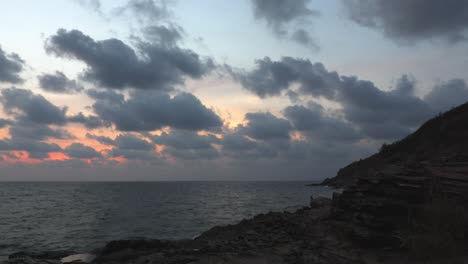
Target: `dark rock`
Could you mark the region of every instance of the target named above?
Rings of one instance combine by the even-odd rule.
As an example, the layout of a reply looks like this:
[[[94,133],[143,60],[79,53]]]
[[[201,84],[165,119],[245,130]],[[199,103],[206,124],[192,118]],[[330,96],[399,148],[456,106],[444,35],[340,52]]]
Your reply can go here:
[[[312,208],[322,208],[329,207],[331,202],[331,200],[327,198],[320,197],[315,199],[311,197],[310,206]]]

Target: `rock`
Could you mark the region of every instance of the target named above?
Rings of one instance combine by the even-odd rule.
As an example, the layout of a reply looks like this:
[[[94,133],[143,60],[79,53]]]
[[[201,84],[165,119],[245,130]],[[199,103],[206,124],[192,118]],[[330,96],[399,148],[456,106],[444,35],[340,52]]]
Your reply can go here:
[[[315,198],[315,200],[312,196],[310,202],[310,207],[313,208],[322,208],[329,207],[331,202],[331,200],[327,198],[321,197]]]

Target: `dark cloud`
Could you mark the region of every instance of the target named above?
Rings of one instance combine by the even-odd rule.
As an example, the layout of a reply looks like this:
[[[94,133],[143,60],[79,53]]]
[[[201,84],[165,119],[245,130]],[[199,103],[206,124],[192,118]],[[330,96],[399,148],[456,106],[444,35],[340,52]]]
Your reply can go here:
[[[161,43],[137,41],[137,50],[117,39],[109,39],[97,41],[77,30],[68,31],[61,29],[54,35],[47,40],[46,49],[49,53],[82,61],[88,66],[83,73],[83,78],[105,87],[121,89],[129,88],[164,90],[170,89],[172,85],[183,83],[186,77],[198,79],[210,71],[215,66],[211,60],[202,60],[199,55],[190,50],[182,49],[176,46],[166,45],[175,39],[173,34],[167,34],[170,29],[165,31],[160,28],[153,34],[159,34]]]
[[[6,53],[0,46],[0,82],[4,82],[16,84],[24,81],[19,75],[23,70],[25,63],[23,59],[21,59],[19,55],[14,53]]]
[[[73,123],[78,123],[83,124],[86,128],[93,129],[101,127],[109,127],[110,123],[109,122],[105,122],[98,117],[93,115],[85,116],[81,111],[77,114],[72,116],[67,116],[67,121]]]
[[[213,135],[198,135],[195,131],[177,130],[173,130],[169,133],[163,133],[158,136],[156,135],[151,137],[154,143],[156,144],[165,146],[164,153],[168,154],[175,158],[186,160],[209,159],[213,159],[219,157],[219,153],[211,144],[221,142]]]
[[[401,88],[391,91],[383,91],[376,87],[372,82],[360,80],[355,77],[346,77],[342,76],[342,84],[337,101],[341,103],[343,107],[343,113],[348,121],[360,127],[363,134],[372,137],[379,138],[383,135],[393,135],[392,139],[397,139],[393,136],[401,137],[406,135],[411,131],[433,115],[433,113],[427,103],[413,94],[404,93],[400,92],[403,86],[408,84],[405,76],[399,81],[404,83],[397,86]]]
[[[92,139],[93,139],[104,145],[115,145],[115,141],[112,139],[108,137],[104,136],[98,136],[88,133],[86,135],[87,138]]]
[[[461,79],[456,79],[437,85],[425,96],[424,100],[430,104],[434,109],[435,112],[442,112],[457,106],[468,101],[468,89],[467,85],[465,81]]]
[[[223,148],[223,150],[237,152],[237,151],[250,150],[255,149],[257,145],[257,142],[253,141],[242,135],[238,133],[231,133],[224,135],[222,142]]]
[[[37,94],[34,94],[29,90],[14,88],[10,88],[1,90],[0,102],[3,106],[5,113],[14,116],[18,119],[27,122],[31,122],[45,124],[54,124],[63,125],[66,121],[66,117],[65,115],[67,108],[59,108],[51,103],[41,95]]]
[[[56,93],[64,93],[69,94],[79,92],[84,88],[77,84],[76,81],[68,79],[68,77],[63,73],[59,71],[56,71],[55,74],[45,74],[38,76],[39,83],[41,88],[46,91]]]
[[[315,46],[314,40],[312,38],[309,34],[308,32],[303,29],[298,29],[292,34],[291,38],[297,42],[301,44],[306,46],[311,45]]]
[[[8,126],[14,123],[12,120],[11,120],[0,118],[0,128],[3,128]]]
[[[346,138],[352,140],[364,137],[377,139],[394,140],[407,135],[423,122],[432,116],[438,111],[446,111],[450,107],[463,102],[467,99],[467,87],[463,80],[454,80],[435,87],[423,100],[415,95],[415,89],[416,81],[409,76],[404,75],[397,82],[393,89],[385,91],[378,88],[373,82],[359,79],[353,76],[341,76],[333,71],[329,71],[320,63],[313,64],[308,60],[285,57],[278,61],[273,61],[267,57],[257,61],[257,67],[251,71],[231,71],[234,78],[240,82],[244,88],[253,92],[260,97],[287,95],[293,102],[298,103],[311,96],[316,98],[323,97],[341,106],[335,115],[342,117],[330,118],[323,114],[323,110],[315,111],[294,107],[287,109],[286,114],[298,130],[309,130],[305,127],[316,128],[306,135],[321,137],[319,134]],[[344,137],[347,131],[349,137]]]
[[[223,155],[230,157],[236,160],[246,160],[269,159],[276,158],[279,152],[272,146],[262,141],[255,141],[250,139],[244,135],[242,129],[237,130],[239,131],[232,132],[225,134],[221,142]]]
[[[123,94],[110,90],[101,90],[91,89],[86,91],[87,95],[92,98],[98,100],[113,102],[118,104],[123,103],[125,102],[125,98]]]
[[[35,152],[29,151],[28,154],[29,158],[36,159],[45,159],[49,158],[49,153],[45,152]]]
[[[143,139],[131,134],[124,134],[117,136],[115,140],[114,139],[115,144],[119,149],[124,150],[152,150],[154,149],[154,145]]]
[[[266,21],[268,25],[278,37],[289,37],[299,43],[317,49],[318,47],[313,39],[310,35],[309,32],[304,29],[301,24],[309,24],[308,18],[319,15],[318,11],[310,9],[307,5],[309,4],[310,0],[297,0],[293,1],[275,0],[252,0],[254,10],[254,14],[257,19]],[[297,29],[291,35],[289,31],[296,26]]]
[[[268,112],[265,113],[260,112],[256,113],[248,113],[244,116],[248,123],[244,126],[240,126],[238,129],[244,134],[252,138],[261,140],[282,139],[289,139],[290,135],[289,134],[292,129],[290,123],[286,120],[275,116]]]
[[[155,145],[135,135],[129,134],[122,134],[116,137],[114,140],[108,137],[91,135],[92,134],[87,134],[87,138],[91,138],[96,140],[102,144],[115,146],[107,154],[112,157],[122,157],[126,159],[133,160],[144,160],[149,161],[158,159],[157,155],[154,149]]]
[[[50,128],[48,125],[33,123],[18,122],[10,126],[9,130],[9,134],[14,138],[25,138],[35,140],[43,140],[52,138],[65,140],[70,139],[74,139],[75,137],[67,131],[63,129],[57,128]]]
[[[219,157],[219,153],[216,149],[212,148],[200,149],[188,149],[184,150],[173,148],[169,148],[165,150],[164,151],[164,152],[177,159],[184,160],[210,160],[215,159]]]
[[[90,159],[102,157],[102,155],[94,149],[88,146],[86,146],[80,143],[73,143],[65,148],[64,151],[68,156],[72,158],[85,159]]]
[[[199,135],[195,132],[191,131],[179,130],[174,130],[169,133],[163,133],[159,136],[152,136],[153,142],[159,145],[163,145],[179,149],[208,149],[212,148],[212,144],[220,141],[213,135]]]
[[[65,140],[74,139],[75,137],[66,130],[59,128],[52,128],[48,125],[39,123],[35,123],[28,121],[9,121],[9,130],[10,138],[6,138],[0,141],[0,151],[27,151],[30,158],[39,159],[43,159],[48,158],[50,152],[61,152],[62,150],[58,145],[51,143],[43,142],[44,140],[51,139],[58,139]]]
[[[168,27],[159,25],[155,25],[151,26],[143,27],[143,32],[147,39],[154,43],[159,43],[166,47],[175,47],[178,42],[182,39],[183,30],[181,27],[174,25]]]
[[[44,154],[46,153],[53,152],[58,152],[62,151],[60,147],[56,144],[52,143],[47,143],[34,140],[25,138],[14,137],[14,138],[0,140],[0,151],[24,151],[33,152],[39,155],[39,153],[44,153],[42,156],[49,157]]]
[[[396,0],[392,1],[382,0],[347,0],[343,2],[347,9],[350,17],[354,22],[364,26],[381,30],[387,36],[398,41],[411,42],[423,39],[442,38],[452,42],[462,41],[466,40],[468,25],[468,1],[452,0],[441,1],[437,0]]]
[[[112,157],[121,157],[130,160],[131,160],[154,161],[159,159],[159,158],[155,151],[144,150],[124,149],[115,148],[108,152],[108,154]]]
[[[354,141],[358,140],[362,137],[355,128],[349,123],[337,117],[334,117],[326,114],[322,106],[314,104],[308,107],[297,105],[288,107],[284,110],[284,114],[293,125],[295,129],[303,132],[313,140],[318,141],[333,141],[337,142],[348,141]]]
[[[263,59],[256,60],[257,67],[253,70],[249,72],[233,72],[233,77],[240,81],[243,86],[257,95],[263,98],[269,96],[279,95],[290,88],[291,84],[298,83],[300,92],[302,93],[329,98],[333,97],[336,89],[340,82],[339,75],[335,72],[330,72],[326,70],[322,63],[317,63],[313,64],[307,59],[297,59],[289,57],[284,57],[279,61],[272,61],[268,56]]]
[[[207,108],[194,96],[188,93],[180,93],[171,98],[168,94],[159,92],[133,92],[127,100],[113,92],[94,92],[87,93],[96,100],[92,107],[96,114],[102,119],[113,123],[118,130],[125,131],[152,131],[167,126],[174,128],[190,130],[207,130],[219,128],[222,124],[221,119],[211,110]]]

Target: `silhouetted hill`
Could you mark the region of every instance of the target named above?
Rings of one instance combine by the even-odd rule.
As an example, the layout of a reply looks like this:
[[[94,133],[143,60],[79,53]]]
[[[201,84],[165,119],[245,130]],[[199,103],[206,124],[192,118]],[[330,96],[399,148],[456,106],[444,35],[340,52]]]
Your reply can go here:
[[[431,119],[425,123],[416,131],[403,139],[387,145],[383,145],[379,152],[365,159],[354,162],[340,170],[334,178],[326,179],[323,184],[336,187],[342,187],[353,183],[359,177],[367,176],[381,170],[385,167],[392,165],[403,165],[418,162],[455,162],[468,160],[468,102],[451,110]]]

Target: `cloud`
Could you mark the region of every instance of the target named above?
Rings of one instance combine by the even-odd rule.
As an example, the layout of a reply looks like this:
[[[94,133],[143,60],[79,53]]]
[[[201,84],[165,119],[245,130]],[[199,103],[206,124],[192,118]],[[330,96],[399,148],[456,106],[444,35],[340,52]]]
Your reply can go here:
[[[131,160],[157,160],[158,158],[156,153],[154,149],[155,145],[141,138],[131,134],[121,134],[115,138],[112,143],[115,147],[109,152],[110,156],[115,157],[122,157]],[[103,141],[111,143],[107,138],[98,138],[97,140]]]
[[[453,43],[453,42],[466,41],[467,37],[468,21],[468,2],[464,1],[454,0],[441,1],[437,0],[397,0],[393,1],[379,0],[347,0],[343,2],[347,10],[351,20],[363,26],[376,29],[381,31],[388,37],[399,42],[404,42],[409,43],[424,39],[441,38]]]
[[[180,48],[174,45],[168,47],[167,42],[174,41],[174,36],[159,28],[159,31],[152,32],[160,37],[160,43],[146,42],[137,39],[136,50],[123,42],[115,38],[97,41],[77,30],[68,31],[64,29],[58,30],[57,34],[50,37],[46,43],[46,49],[48,53],[61,57],[76,59],[84,62],[87,66],[83,74],[83,79],[97,84],[104,87],[120,89],[129,88],[163,90],[171,89],[172,85],[183,83],[186,77],[199,79],[213,69],[214,65],[210,59],[202,60],[199,55],[190,50]]]
[[[79,92],[84,88],[77,84],[76,81],[68,79],[66,75],[60,71],[56,71],[55,74],[43,74],[38,77],[39,83],[41,88],[46,91],[54,93],[62,93],[69,94]]]
[[[257,113],[247,113],[245,117],[248,123],[245,125],[241,125],[238,129],[244,134],[252,138],[261,140],[280,139],[289,139],[290,137],[289,133],[292,129],[290,123],[286,120],[275,116],[268,112],[259,112]]]
[[[447,82],[436,85],[423,99],[430,104],[435,110],[435,112],[442,112],[457,106],[468,101],[468,89],[467,85],[465,81],[461,79],[455,79]]]
[[[48,125],[34,123],[22,122],[18,122],[10,126],[9,130],[9,134],[14,138],[25,138],[35,140],[42,140],[54,138],[55,139],[60,139],[64,140],[76,138],[66,130],[58,128],[54,129],[49,127]]]
[[[158,156],[154,149],[155,145],[135,135],[131,134],[121,134],[114,139],[104,136],[98,136],[88,133],[87,132],[86,137],[90,139],[93,139],[104,145],[113,146],[111,150],[107,151],[107,155],[110,157],[122,157],[126,159],[131,160],[153,161],[158,159]]]
[[[249,72],[243,71],[231,72],[235,79],[241,82],[244,87],[262,98],[273,96],[281,95],[283,91],[288,90],[292,84],[299,83],[299,92],[316,96],[322,96],[326,98],[334,97],[335,89],[340,83],[339,75],[335,72],[330,72],[326,70],[322,63],[317,63],[313,64],[307,59],[297,59],[289,57],[284,57],[279,61],[273,61],[268,57],[254,61],[258,67]]]
[[[237,151],[250,150],[255,149],[258,143],[254,141],[249,139],[243,135],[242,135],[238,133],[230,133],[225,135],[224,136],[222,141],[223,149],[223,150],[237,152]]]
[[[422,100],[411,93],[402,93],[400,89],[388,91],[382,91],[369,81],[360,80],[355,77],[348,77],[342,76],[342,83],[337,100],[343,107],[342,111],[348,121],[359,126],[361,130],[365,135],[376,138],[388,137],[383,135],[392,135],[391,139],[399,138],[407,134],[433,115],[433,113],[427,103]],[[408,85],[404,76],[400,81],[404,85]],[[398,85],[400,88],[405,86]]]
[[[25,63],[23,59],[21,59],[19,55],[15,53],[6,53],[0,46],[0,82],[4,82],[16,84],[24,81],[19,75],[23,70]]]
[[[130,150],[152,150],[154,149],[154,145],[145,140],[133,135],[129,134],[122,134],[118,136],[115,138],[114,143],[119,149]]]
[[[147,26],[147,27],[143,28],[143,32],[146,38],[153,43],[160,43],[162,46],[170,48],[171,47],[175,47],[179,41],[183,39],[183,29],[179,26],[175,25],[167,26],[157,25]]]
[[[337,117],[334,117],[326,114],[322,106],[313,103],[311,106],[307,107],[300,105],[290,106],[284,109],[284,114],[293,125],[296,130],[301,131],[315,141],[321,141],[325,142],[330,141],[340,142],[349,141],[356,141],[362,138],[358,131],[354,128],[352,124]]]
[[[128,160],[143,161],[155,161],[159,159],[159,158],[155,151],[142,150],[124,149],[115,148],[108,152],[111,157],[120,157],[124,158]]]
[[[250,139],[244,135],[242,129],[239,129],[236,131],[225,134],[221,142],[222,148],[222,152],[224,156],[233,158],[235,160],[241,160],[239,161],[247,160],[268,159],[272,159],[278,157],[278,152],[275,147],[263,141],[256,141]]]
[[[64,153],[66,153],[69,157],[73,158],[82,159],[89,159],[98,158],[102,157],[102,155],[94,149],[88,146],[86,146],[80,143],[72,143],[72,144],[68,146],[64,149]]]
[[[102,7],[100,0],[73,0],[76,2],[80,5],[84,7],[88,8],[103,16]]]
[[[165,150],[164,149],[164,153],[168,154],[177,159],[182,160],[210,160],[218,158],[220,156],[217,150],[213,148],[199,149],[190,149],[182,150],[174,148],[169,148]]]
[[[8,126],[14,123],[12,120],[11,120],[0,118],[0,128],[3,128]]]
[[[98,136],[88,133],[86,134],[86,138],[93,139],[104,145],[115,145],[115,141],[111,138],[104,136]]]
[[[163,133],[159,136],[153,136],[152,138],[154,143],[167,146],[173,147],[179,149],[203,149],[212,148],[211,144],[220,141],[213,135],[199,135],[192,131],[174,130],[169,133]]]
[[[196,132],[183,130],[173,130],[169,133],[163,133],[158,136],[156,135],[151,137],[155,144],[167,146],[163,153],[168,154],[175,158],[186,160],[207,159],[213,159],[219,157],[219,153],[211,144],[221,142],[213,135],[198,135]]]
[[[27,151],[30,158],[37,159],[43,159],[48,158],[50,152],[61,152],[62,150],[59,146],[53,143],[48,143],[43,141],[50,139],[57,139],[64,140],[75,139],[75,137],[66,130],[59,128],[52,128],[48,125],[29,121],[15,121],[7,120],[8,122],[10,138],[5,138],[0,141],[0,151]]]
[[[52,124],[63,125],[66,121],[66,116],[65,116],[67,108],[59,108],[51,103],[41,95],[37,94],[33,94],[30,90],[15,88],[2,89],[1,93],[0,102],[3,106],[5,113],[14,116],[19,120],[27,122],[31,122],[45,124]]]
[[[38,141],[31,139],[26,138],[12,137],[14,138],[0,140],[0,151],[27,151],[34,154],[32,155],[36,157],[46,158],[49,156],[48,153],[53,152],[58,152],[62,151],[58,145],[54,143],[47,143]]]
[[[98,117],[93,115],[85,116],[81,111],[77,114],[72,116],[67,116],[67,121],[73,123],[78,123],[82,124],[87,128],[89,129],[93,129],[101,127],[109,127],[111,124],[109,122],[105,122]]]
[[[278,37],[289,37],[293,40],[303,45],[318,49],[318,47],[314,39],[310,36],[309,32],[304,29],[301,24],[304,24],[310,26],[309,18],[320,15],[318,11],[310,9],[307,5],[309,4],[310,0],[297,0],[293,1],[275,0],[252,0],[252,4],[254,9],[254,14],[257,19],[266,21],[268,25]],[[296,28],[292,34],[288,31],[295,27]]]
[[[445,111],[454,106],[467,100],[467,88],[465,82],[461,80],[454,80],[435,86],[425,98],[421,98],[415,95],[416,80],[406,75],[398,79],[394,88],[386,91],[378,88],[373,82],[360,79],[354,76],[346,76],[340,75],[336,72],[327,70],[321,63],[312,63],[308,60],[288,57],[284,57],[277,61],[273,61],[267,57],[256,61],[257,67],[250,71],[235,71],[228,68],[235,80],[239,81],[243,87],[262,98],[274,96],[287,95],[295,103],[314,98],[323,98],[336,104],[339,108],[331,119],[325,115],[322,110],[293,107],[286,109],[285,113],[297,129],[303,130],[307,127],[315,126],[315,130],[306,134],[310,136],[320,134],[332,136],[345,135],[339,131],[348,131],[349,135],[348,139],[352,140],[364,137],[380,140],[395,140],[408,134],[423,122],[440,111]]]
[[[116,9],[116,14],[121,15],[130,12],[132,16],[137,16],[141,23],[151,24],[162,21],[166,20],[170,17],[170,13],[168,9],[166,1],[142,0],[129,0],[126,4]]]
[[[207,130],[216,129],[222,126],[222,121],[213,111],[205,107],[194,95],[187,93],[181,93],[171,97],[167,93],[145,91],[147,92],[136,91],[130,94],[130,98],[126,99],[119,95],[108,91],[106,92],[91,91],[88,94],[96,100],[92,107],[95,113],[102,119],[113,123],[118,130],[125,131],[151,131],[159,129],[166,126],[179,129],[194,130]]]

